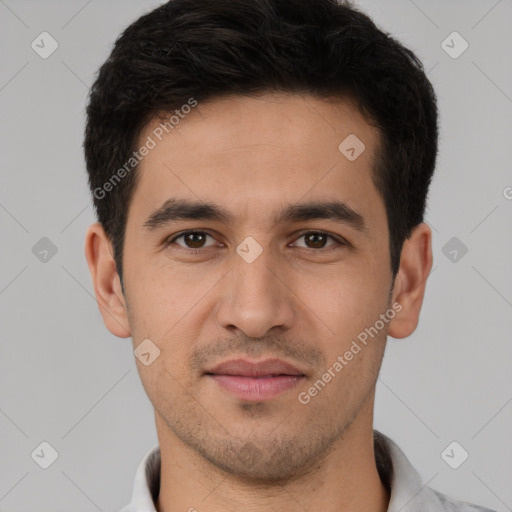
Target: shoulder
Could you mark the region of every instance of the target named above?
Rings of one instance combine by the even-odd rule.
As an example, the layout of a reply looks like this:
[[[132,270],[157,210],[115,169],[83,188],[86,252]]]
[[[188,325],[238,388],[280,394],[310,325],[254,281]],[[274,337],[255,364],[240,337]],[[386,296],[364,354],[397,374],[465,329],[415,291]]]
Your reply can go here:
[[[374,443],[377,468],[382,481],[390,492],[390,500],[388,508],[388,512],[447,512],[497,512],[468,502],[457,500],[425,485],[420,475],[400,448],[392,439],[378,431],[374,429]]]
[[[432,495],[432,498],[438,501],[440,510],[448,512],[497,512],[494,510],[490,509],[480,506],[463,501],[457,500],[431,488],[428,489]]]

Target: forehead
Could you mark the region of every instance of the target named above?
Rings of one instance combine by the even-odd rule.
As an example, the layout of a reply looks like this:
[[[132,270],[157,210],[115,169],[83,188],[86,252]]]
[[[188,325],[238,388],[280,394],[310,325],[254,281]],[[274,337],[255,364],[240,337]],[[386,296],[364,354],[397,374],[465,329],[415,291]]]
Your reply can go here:
[[[367,146],[372,146],[378,138],[378,131],[367,123],[351,99],[329,98],[322,99],[307,95],[276,93],[266,93],[258,97],[238,96],[230,96],[200,103],[193,109],[183,107],[183,112],[179,115],[180,109],[175,110],[176,114],[162,113],[160,118],[153,118],[142,135],[149,135],[172,118],[171,123],[162,135],[175,135],[180,144],[192,145],[196,150],[197,157],[202,153],[230,151],[237,150],[257,149],[259,144],[299,150],[304,148],[311,152],[313,146],[317,147],[319,151],[333,149],[332,142],[352,133],[364,139]]]
[[[173,126],[162,131],[162,125],[172,114],[162,115],[162,119],[155,118],[146,126],[139,139],[139,146],[151,140],[153,147],[140,163],[138,169],[140,174],[134,200],[134,208],[144,215],[160,206],[171,197],[176,197],[229,204],[228,208],[249,214],[257,210],[260,215],[266,211],[266,206],[297,202],[299,198],[310,199],[331,199],[335,196],[349,205],[361,202],[364,197],[379,199],[371,178],[375,150],[379,141],[379,133],[361,115],[353,103],[348,100],[328,100],[307,96],[284,94],[267,94],[260,97],[233,96],[202,103],[173,118]],[[346,157],[353,155],[352,146],[357,153],[355,159]]]

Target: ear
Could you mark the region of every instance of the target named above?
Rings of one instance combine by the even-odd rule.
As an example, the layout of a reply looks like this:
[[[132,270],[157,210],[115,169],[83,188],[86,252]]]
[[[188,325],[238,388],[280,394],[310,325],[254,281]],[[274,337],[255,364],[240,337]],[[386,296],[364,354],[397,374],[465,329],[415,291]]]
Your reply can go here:
[[[105,324],[109,331],[116,336],[123,338],[131,336],[128,319],[126,304],[113,256],[113,249],[109,239],[100,223],[94,223],[87,229],[85,244],[85,253],[93,283],[97,302]]]
[[[396,276],[392,292],[392,304],[399,303],[401,308],[389,324],[388,334],[395,338],[404,338],[413,333],[417,326],[426,286],[426,281],[431,270],[433,261],[431,244],[432,234],[430,227],[426,223],[421,223],[413,229],[411,235],[404,243],[401,254],[400,266]]]

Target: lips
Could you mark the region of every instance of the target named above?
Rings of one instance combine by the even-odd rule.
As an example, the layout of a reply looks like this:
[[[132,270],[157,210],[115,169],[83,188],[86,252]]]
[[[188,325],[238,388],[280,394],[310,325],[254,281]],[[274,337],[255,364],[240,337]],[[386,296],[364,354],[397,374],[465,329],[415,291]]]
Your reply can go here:
[[[206,373],[206,376],[231,395],[239,399],[250,402],[259,402],[272,399],[296,386],[305,376],[301,371],[289,363],[276,359],[270,359],[255,363],[242,359],[237,359],[222,363]]]
[[[205,373],[209,374],[248,377],[266,377],[286,375],[289,376],[302,376],[303,374],[300,370],[290,364],[278,359],[269,359],[264,361],[253,363],[243,359],[237,359],[221,363],[211,370]]]

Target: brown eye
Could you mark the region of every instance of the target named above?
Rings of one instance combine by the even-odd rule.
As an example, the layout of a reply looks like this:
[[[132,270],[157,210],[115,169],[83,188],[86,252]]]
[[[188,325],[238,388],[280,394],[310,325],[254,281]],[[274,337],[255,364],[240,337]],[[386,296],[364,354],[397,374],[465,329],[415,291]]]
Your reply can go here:
[[[199,248],[203,245],[206,238],[204,233],[198,232],[192,232],[184,235],[184,240],[187,245],[192,248]]]
[[[326,235],[322,233],[309,233],[304,236],[306,237],[305,238],[306,244],[312,248],[322,248],[324,247],[327,240],[327,235]]]
[[[332,245],[338,245],[342,245],[342,242],[337,240],[332,236],[326,233],[317,231],[313,231],[302,234],[297,240],[304,239],[306,245],[299,245],[299,247],[305,247],[311,249],[323,249]],[[333,243],[326,245],[329,239],[333,240],[334,244]]]
[[[177,245],[186,249],[200,249],[206,247],[205,243],[208,237],[214,240],[212,236],[205,232],[199,231],[186,231],[175,237],[167,242],[167,245],[171,245],[178,240],[182,239],[185,244],[177,243]]]

